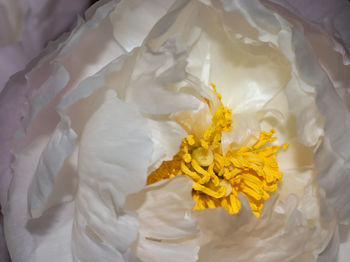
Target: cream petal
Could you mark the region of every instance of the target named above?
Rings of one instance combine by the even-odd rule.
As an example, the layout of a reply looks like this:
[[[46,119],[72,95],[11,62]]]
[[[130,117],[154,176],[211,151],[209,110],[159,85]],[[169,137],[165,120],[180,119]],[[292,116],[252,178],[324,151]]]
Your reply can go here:
[[[315,99],[315,91],[310,82],[305,80],[302,75],[300,65],[297,58],[301,56],[296,56],[294,49],[296,39],[299,39],[296,29],[290,24],[279,16],[271,17],[263,6],[261,4],[254,6],[247,2],[238,4],[242,8],[245,10],[245,14],[248,18],[251,24],[259,30],[260,38],[264,41],[271,42],[277,45],[292,65],[292,77],[287,86],[286,87],[286,92],[291,111],[296,116],[298,136],[302,143],[303,143],[307,146],[311,146],[315,145],[323,134],[323,119],[316,106]],[[273,33],[278,37],[274,39],[267,37]],[[256,15],[261,13],[263,15]],[[254,20],[260,20],[258,22]],[[307,43],[302,44],[307,45]]]
[[[300,88],[299,82],[297,77],[293,76],[292,80],[288,84],[286,88],[286,92],[288,100],[292,114],[296,117],[296,126],[298,137],[303,144],[307,146],[312,146],[317,144],[319,140],[324,134],[324,118],[320,114],[317,108],[315,103],[315,99],[314,95],[308,94]]]
[[[216,210],[206,210],[198,214],[199,225],[203,235],[201,249],[199,255],[200,261],[211,261],[215,259],[222,261],[231,261],[233,256],[237,261],[288,261],[291,259],[298,261],[315,261],[315,257],[313,253],[317,250],[323,250],[324,246],[332,236],[332,231],[330,229],[335,227],[335,219],[328,223],[327,226],[318,222],[317,218],[311,221],[315,224],[311,227],[310,221],[298,207],[298,198],[292,194],[284,201],[275,205],[276,197],[270,198],[265,204],[260,218],[253,217],[250,210],[243,209],[237,216],[230,216],[224,210],[215,213]],[[215,224],[215,230],[211,229],[213,224]],[[302,203],[302,198],[299,203]]]
[[[136,104],[146,113],[151,114],[167,114],[177,112],[181,110],[185,110],[196,109],[199,105],[196,98],[183,92],[176,92],[171,89],[172,86],[186,78],[185,66],[186,66],[187,53],[183,50],[179,50],[175,42],[170,40],[154,53],[144,48],[140,50],[140,57],[136,64],[128,86],[125,93],[125,101]]]
[[[187,261],[191,262],[198,261],[198,253],[199,247],[195,245],[188,244],[168,243],[159,243],[156,241],[143,241],[138,248],[138,252],[142,258],[142,261],[147,262],[160,262],[164,261],[175,262]]]
[[[222,142],[221,144],[224,155],[227,151],[229,146],[234,149],[238,147],[247,146],[252,146],[258,139],[260,135],[260,127],[259,123],[255,117],[255,116],[247,114],[235,114],[232,118],[233,123],[232,128],[229,132],[222,132]]]
[[[327,247],[319,256],[317,260],[317,262],[326,262],[334,260],[334,258],[338,258],[338,252],[339,254],[339,260],[337,260],[338,262],[345,261],[346,261],[347,257],[344,256],[341,251],[339,253],[339,246],[340,242],[339,235],[339,228],[337,228],[332,238],[332,239]]]
[[[78,162],[77,157],[73,155],[70,159],[75,159],[74,164],[69,159],[65,160],[68,156],[72,154],[74,149],[76,153],[79,149],[75,144],[78,135],[81,136],[82,131],[92,113],[98,109],[103,100],[104,88],[102,91],[96,92],[103,86],[106,75],[112,72],[116,72],[121,69],[124,63],[124,59],[122,56],[93,77],[88,78],[84,81],[76,88],[64,96],[56,108],[61,117],[61,121],[57,126],[49,141],[43,153],[37,170],[29,192],[29,205],[34,216],[40,216],[44,210],[54,205],[70,199],[66,194],[66,190],[60,189],[60,181],[64,182],[62,179],[57,181],[56,178],[66,178],[72,186],[70,195],[74,194],[76,190],[75,186],[77,173],[76,163]],[[45,176],[47,183],[43,183]],[[67,175],[68,171],[70,174],[70,179]],[[94,96],[89,97],[94,92]]]
[[[162,161],[171,160],[174,155],[178,153],[180,145],[184,137],[188,136],[187,135],[183,128],[173,121],[165,120],[155,121],[157,120],[148,119],[148,123],[150,127],[152,134],[152,141],[154,145],[151,164],[149,168],[149,174],[153,171],[160,165]]]
[[[338,155],[334,150],[328,137],[325,137],[322,143],[318,149],[315,158],[316,166],[318,170],[319,174],[319,182],[325,189],[327,197],[331,203],[333,203],[338,210],[341,218],[348,218],[347,214],[348,214],[350,208],[350,204],[348,200],[350,197],[350,193],[348,189],[348,184],[350,181],[349,177],[348,170],[345,164],[345,159]]]
[[[153,1],[149,0],[130,0],[128,1],[122,1],[111,15],[110,19],[113,25],[114,35],[116,40],[123,48],[126,52],[130,52],[134,48],[140,46],[147,35],[162,16],[166,14],[168,10],[175,1],[173,0],[168,0],[164,1],[160,0]]]
[[[41,109],[43,107],[47,107],[46,104],[57,94],[57,90],[65,86],[64,81],[56,87],[51,85],[45,85],[45,80],[40,76],[47,75],[48,71],[50,72],[50,65],[46,62],[54,56],[50,55],[40,61],[38,66],[35,67],[30,73],[28,78],[32,86],[33,85],[42,85],[39,93],[34,92],[31,98],[31,103],[36,107],[32,108],[31,115],[24,119],[24,127],[29,126],[28,135],[23,139],[28,141],[42,132],[42,131],[32,130],[33,124],[36,128],[36,123],[46,120],[47,113],[43,118],[43,114],[39,113],[38,117],[29,125],[31,121]],[[65,171],[69,168],[70,162],[68,158],[59,174],[54,173],[58,171],[53,170],[53,174],[57,176],[55,181],[48,181],[52,183],[57,182],[53,185],[47,184],[43,187],[46,193],[40,201],[41,204],[48,200],[43,210],[40,210],[42,216],[37,221],[49,221],[54,218],[44,215],[50,211],[44,211],[51,206],[56,205],[62,201],[67,201],[67,199],[60,199],[65,196],[65,191],[58,192],[63,182],[63,186],[67,181],[74,182],[74,169],[71,173],[73,177],[63,177],[63,181],[61,181]],[[65,154],[69,153],[70,149],[67,151],[67,147],[74,145],[71,137],[69,138],[70,134],[72,134],[72,129],[69,128],[70,120],[62,110],[64,109],[64,105],[67,106],[84,96],[89,92],[93,92],[88,90],[88,92],[81,92],[77,91],[75,95],[68,96],[68,99],[62,101],[63,105],[61,106],[62,124],[58,126],[55,132],[57,134],[56,138],[68,139],[67,144],[55,143],[55,136],[52,137],[51,142],[46,149],[51,152],[67,152]],[[55,57],[63,56],[68,53],[86,32],[86,29],[99,23],[99,21],[108,14],[108,9],[113,8],[113,5],[107,5],[107,9],[105,8],[99,11],[95,17],[92,17],[92,20],[81,28],[77,28],[75,36],[70,38],[63,44],[59,46],[60,55]],[[21,210],[17,209],[13,212],[8,211],[6,217],[13,217],[15,211],[17,219],[13,219],[14,222],[21,220],[21,222],[16,225],[23,224],[22,226],[15,230],[19,232],[17,235],[25,236],[28,241],[28,249],[21,252],[11,249],[11,253],[21,253],[15,256],[22,257],[17,261],[24,261],[32,258],[27,257],[33,248],[29,239],[29,235],[27,235],[24,223],[22,217],[26,216],[26,208],[22,208]],[[49,230],[44,237],[48,241],[44,243],[40,242],[37,242],[38,247],[37,252],[32,254],[40,261],[46,261],[49,256],[53,254],[54,245],[61,245],[55,236],[55,232]],[[71,219],[70,226],[65,226],[61,225],[61,229],[65,232],[61,234],[57,233],[57,237],[65,237],[65,242],[68,250],[54,256],[60,261],[70,261],[64,257],[69,256],[72,260],[71,249],[71,235],[72,221]],[[65,72],[64,68],[56,65],[52,68],[56,66],[57,72]],[[54,161],[56,160],[49,156],[45,161],[52,161],[59,165],[63,165]],[[40,194],[39,189],[31,191],[31,194]],[[127,252],[124,255],[132,260],[132,255]],[[75,188],[71,188],[71,192],[68,193],[72,196],[75,192]],[[52,191],[52,194],[47,194],[51,191],[46,189],[51,187]],[[72,218],[74,213],[70,213],[68,217]],[[26,204],[26,199],[25,197],[21,201]],[[43,172],[42,173],[45,177],[49,173]],[[52,107],[52,103],[48,105],[52,111]],[[35,161],[30,163],[35,167]],[[56,121],[57,117],[53,117],[54,121]],[[23,144],[29,143],[25,141],[21,143]],[[27,189],[22,191],[26,194]],[[98,85],[98,81],[93,83]],[[57,220],[57,224],[62,223]],[[32,175],[27,177],[31,179]],[[40,150],[39,155],[43,152]],[[8,223],[10,227],[12,223]],[[74,79],[74,74],[71,79]],[[10,197],[13,196],[11,192]],[[26,246],[24,244],[19,246]],[[55,251],[60,250],[56,248]],[[63,159],[67,156],[63,156]],[[22,173],[26,175],[26,172]],[[44,72],[44,74],[39,74]],[[7,232],[11,232],[11,230]]]
[[[60,115],[61,114],[62,121],[56,128],[52,135],[51,139],[42,155],[35,177],[28,192],[29,196],[29,207],[35,216],[40,216],[43,210],[49,206],[42,208],[45,203],[52,192],[55,179],[66,158],[74,152],[74,142],[76,138],[76,134],[74,130],[70,128],[70,119],[65,116],[62,105],[58,105]],[[69,90],[68,81],[75,81],[74,72],[68,72],[70,67],[65,68],[57,63],[52,67],[51,77],[46,80],[40,85],[41,78],[38,75],[49,69],[45,68],[47,57],[42,62],[28,74],[29,82],[34,86],[39,84],[39,87],[32,93],[29,101],[30,107],[29,112],[24,119],[22,125],[25,130],[35,118],[33,125],[35,130],[36,123],[40,123],[44,121],[41,117],[36,118],[39,112],[53,100],[64,88]],[[96,24],[100,23],[108,14],[113,5],[108,5],[103,8],[98,10],[89,22],[76,29],[74,33],[66,41],[64,47],[60,46],[58,50],[59,54],[54,58],[58,60],[68,52],[74,50],[75,46],[79,40],[89,34],[88,29]],[[38,131],[34,131],[28,130],[28,132],[37,135]],[[29,140],[32,135],[28,135],[25,139]]]
[[[41,157],[37,167],[36,173],[29,189],[28,194],[29,197],[28,202],[28,207],[31,211],[33,216],[38,216],[34,214],[34,210],[41,208],[46,201],[48,197],[51,193],[53,189],[53,181],[55,181],[56,175],[63,165],[65,158],[73,153],[75,147],[74,142],[76,135],[74,131],[70,130],[65,134],[66,129],[61,125],[59,124],[55,130],[48,143],[45,149],[41,154]]]
[[[324,134],[329,138],[324,139],[323,143],[328,143],[326,139],[329,139],[333,154],[339,154],[345,167],[350,159],[349,142],[349,126],[350,115],[345,106],[337,94],[327,74],[323,70],[314,54],[310,45],[301,32],[294,27],[291,33],[291,40],[295,50],[295,65],[294,72],[297,72],[298,78],[302,80],[306,85],[300,85],[306,92],[314,94],[317,108],[311,107],[304,100],[305,108],[309,113],[305,115],[305,119],[298,123],[304,122],[303,126],[319,126],[312,131],[321,134],[320,129],[323,126],[318,115],[313,116],[315,112],[319,111],[324,117]],[[329,198],[332,204],[336,206],[342,221],[348,221],[349,215],[349,211],[348,207],[343,205],[345,197],[349,197],[336,189],[331,190],[333,184],[336,183],[342,184],[342,186],[349,185],[349,181],[345,179],[342,171],[335,176],[330,173],[321,173],[331,169],[331,165],[335,169],[339,168],[339,162],[337,161],[330,165],[325,162],[317,161],[316,166],[318,170],[321,184],[325,189],[328,195],[333,194],[333,197]],[[321,151],[325,150],[328,152],[327,146],[322,146],[323,149],[316,152],[316,158],[322,159],[326,153]],[[322,182],[328,175],[332,177],[332,184],[326,183]],[[312,134],[311,140],[315,141],[315,139]],[[293,104],[291,103],[292,110],[293,112]],[[339,194],[335,197],[337,191]],[[296,109],[297,102],[294,106]]]
[[[39,160],[40,153],[44,150],[45,146],[48,142],[48,137],[39,137],[32,142],[25,150],[16,155],[16,161],[13,166],[14,172],[14,177],[10,188],[8,203],[5,210],[4,219],[4,224],[5,234],[9,250],[13,261],[47,261],[48,257],[52,261],[72,261],[71,251],[71,239],[72,217],[74,207],[72,204],[62,205],[49,210],[39,219],[30,219],[27,207],[27,191],[32,178],[35,172],[35,167]],[[42,248],[44,244],[45,248]]]
[[[189,239],[196,235],[198,231],[196,223],[196,219],[192,216],[191,211],[194,207],[195,203],[191,196],[192,180],[183,176],[179,176],[166,181],[162,181],[147,187],[142,191],[128,197],[125,207],[127,209],[133,210],[137,212],[140,225],[138,239],[133,246],[136,255],[144,261],[162,261],[166,260],[175,261],[196,261],[199,248],[196,244],[187,243]],[[181,255],[173,256],[181,251]]]
[[[101,106],[91,117],[84,129],[80,143],[79,158],[79,187],[77,195],[73,231],[73,254],[78,260],[87,261],[95,261],[103,258],[108,262],[115,257],[120,259],[127,252],[130,245],[136,239],[138,224],[134,215],[122,209],[127,195],[141,190],[146,183],[147,168],[150,161],[152,150],[152,143],[149,137],[149,131],[146,120],[142,117],[135,106],[123,102],[116,98],[115,92],[110,91],[106,93],[105,101]],[[91,252],[87,254],[87,247],[91,247]]]
[[[217,86],[218,92],[222,94],[222,98],[224,105],[232,109],[234,113],[253,112],[260,108],[280,90],[287,83],[289,76],[289,66],[287,62],[280,53],[276,50],[263,43],[246,44],[243,40],[238,39],[227,29],[236,26],[238,21],[231,21],[223,19],[219,12],[212,12],[213,7],[205,6],[197,3],[186,7],[188,17],[181,18],[189,20],[181,29],[180,21],[178,22],[182,35],[188,36],[196,31],[200,30],[200,34],[191,48],[189,58],[190,63],[187,68],[188,72],[199,78],[205,83],[214,82]],[[210,64],[210,68],[206,69],[208,63]],[[189,28],[194,28],[188,33]],[[203,79],[203,72],[205,76]]]

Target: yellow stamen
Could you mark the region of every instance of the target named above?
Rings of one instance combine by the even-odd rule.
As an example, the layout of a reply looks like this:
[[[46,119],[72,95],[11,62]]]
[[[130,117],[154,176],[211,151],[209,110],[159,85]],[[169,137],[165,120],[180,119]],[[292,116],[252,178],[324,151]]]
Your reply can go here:
[[[272,136],[275,132],[272,128],[269,132],[261,131],[260,136],[256,143],[252,146],[247,146],[233,150],[230,146],[225,154],[222,153],[221,144],[222,132],[231,131],[232,119],[231,121],[232,112],[222,104],[220,95],[216,90],[216,86],[212,84],[213,92],[220,101],[220,105],[216,111],[212,113],[212,107],[209,100],[205,99],[212,114],[212,124],[204,132],[203,137],[197,137],[192,134],[188,135],[182,142],[179,152],[174,157],[171,161],[164,161],[160,167],[148,176],[147,184],[151,184],[161,180],[183,174],[193,179],[192,196],[196,203],[194,210],[199,210],[209,208],[223,207],[231,214],[235,214],[239,212],[241,204],[238,198],[239,193],[244,193],[247,197],[253,213],[259,218],[264,201],[269,198],[268,192],[273,192],[277,190],[277,184],[282,178],[282,174],[278,170],[278,164],[275,153],[282,148],[286,148],[289,144],[266,146],[266,144],[272,142],[278,138]]]

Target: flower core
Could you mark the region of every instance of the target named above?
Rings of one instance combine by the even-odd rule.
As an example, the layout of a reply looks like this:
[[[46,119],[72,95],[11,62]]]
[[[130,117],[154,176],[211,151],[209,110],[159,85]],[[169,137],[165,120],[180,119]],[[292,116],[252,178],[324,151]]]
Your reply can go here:
[[[168,179],[178,175],[185,175],[189,177],[193,180],[192,191],[192,197],[197,202],[193,210],[197,210],[209,208],[223,207],[232,215],[238,213],[241,207],[240,201],[238,198],[238,193],[242,193],[247,196],[249,203],[254,214],[259,218],[264,201],[270,197],[267,191],[272,192],[276,191],[277,187],[277,182],[282,179],[282,173],[278,171],[278,164],[275,153],[281,148],[286,148],[289,143],[285,143],[279,146],[266,144],[275,140],[273,128],[270,132],[261,131],[260,136],[254,145],[250,146],[245,146],[238,149],[232,149],[230,146],[225,154],[223,154],[221,143],[222,133],[230,131],[232,123],[231,118],[232,114],[231,110],[224,106],[221,101],[221,96],[216,90],[216,86],[212,84],[213,90],[220,102],[220,105],[212,117],[212,123],[204,132],[203,137],[197,137],[191,134],[184,138],[181,144],[179,152],[169,161],[164,161],[161,166],[148,176],[147,184],[152,184],[161,180]],[[205,99],[211,112],[212,108],[209,100]]]

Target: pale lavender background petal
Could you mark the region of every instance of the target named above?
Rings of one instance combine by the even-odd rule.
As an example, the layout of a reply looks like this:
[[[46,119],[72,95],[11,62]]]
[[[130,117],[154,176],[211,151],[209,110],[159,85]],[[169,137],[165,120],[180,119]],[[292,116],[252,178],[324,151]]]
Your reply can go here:
[[[23,70],[25,66],[30,60],[38,55],[40,51],[44,48],[48,41],[52,40],[58,37],[62,32],[67,31],[72,28],[77,20],[77,15],[82,15],[83,11],[89,6],[90,0],[22,0],[21,4],[24,22],[22,32],[22,41],[9,46],[0,47],[0,92],[1,92],[10,76],[18,71]]]
[[[8,82],[10,76],[19,71],[24,69],[29,62],[40,53],[49,41],[54,39],[64,32],[71,30],[77,21],[79,15],[81,17],[85,9],[89,6],[92,1],[88,0],[22,0],[23,21],[22,41],[9,45],[0,47],[0,207],[5,207],[7,199],[7,192],[11,179],[11,172],[10,165],[12,157],[10,153],[10,139],[17,129],[20,122],[22,105],[26,100],[29,92],[24,72],[18,73],[19,77]],[[0,211],[0,261],[4,262],[9,261],[7,250],[3,235],[2,224],[2,211]]]
[[[337,51],[343,53],[344,60],[349,66],[350,62],[350,25],[349,21],[350,13],[350,1],[346,0],[267,0],[283,6],[297,14],[306,20],[321,27],[325,31],[340,43],[345,48]],[[338,48],[342,48],[340,45]]]
[[[4,240],[3,227],[3,219],[1,213],[1,209],[0,212],[0,261],[4,261],[5,262],[9,261],[9,256],[7,250],[6,244]]]
[[[349,21],[350,17],[350,2],[346,0],[285,0],[293,7],[306,19],[312,22],[316,23],[320,25],[327,31],[338,38],[339,41],[340,39],[346,46],[349,53],[350,48],[350,25]]]

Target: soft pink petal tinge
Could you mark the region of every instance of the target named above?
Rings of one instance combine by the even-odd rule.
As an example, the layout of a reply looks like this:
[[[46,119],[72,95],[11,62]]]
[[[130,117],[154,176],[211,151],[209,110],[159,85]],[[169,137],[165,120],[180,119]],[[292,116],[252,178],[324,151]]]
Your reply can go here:
[[[87,0],[23,0],[10,2],[12,1],[0,1],[0,207],[5,207],[7,198],[7,192],[11,179],[10,165],[12,157],[9,150],[11,137],[18,127],[20,119],[20,110],[30,91],[26,82],[24,73],[19,80],[12,82],[9,79],[12,75],[24,69],[30,61],[42,52],[48,42],[57,38],[63,33],[72,29],[78,20],[78,16],[82,16],[84,11],[93,1]],[[2,214],[0,210],[0,261],[5,262],[9,260],[5,242],[3,236]],[[16,37],[13,37],[16,27],[20,27]],[[13,8],[6,8],[13,3]],[[14,13],[6,13],[12,11]]]

